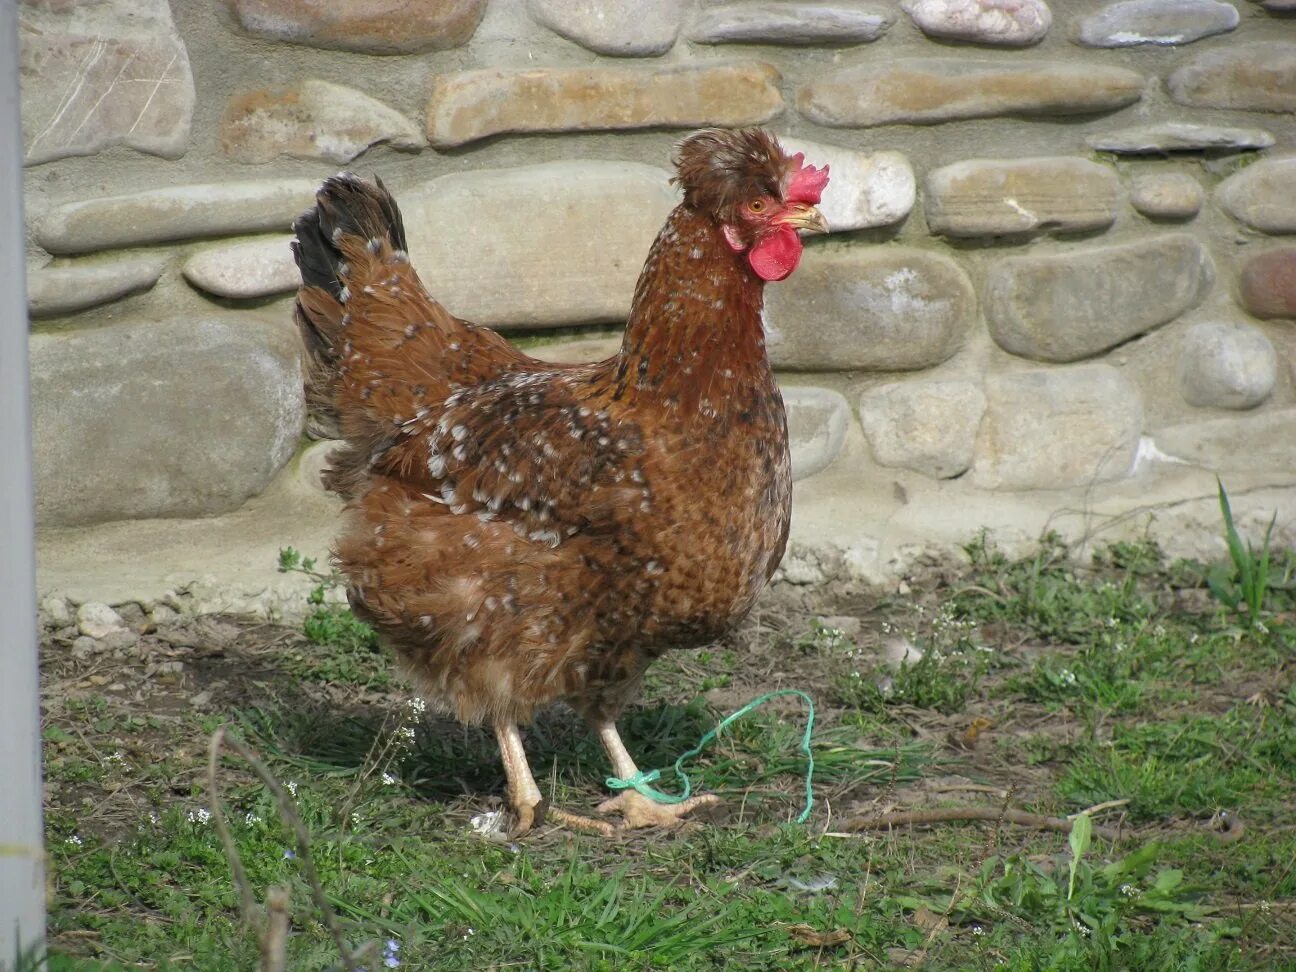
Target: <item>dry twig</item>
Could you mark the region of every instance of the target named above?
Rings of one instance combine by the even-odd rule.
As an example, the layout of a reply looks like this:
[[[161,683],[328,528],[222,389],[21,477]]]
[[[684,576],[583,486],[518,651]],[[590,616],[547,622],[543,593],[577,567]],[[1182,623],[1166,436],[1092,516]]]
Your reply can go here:
[[[1013,809],[993,807],[969,807],[965,808],[947,808],[919,811],[899,811],[875,815],[858,816],[847,820],[841,825],[842,830],[849,832],[869,830],[886,830],[909,826],[923,826],[946,822],[983,821],[995,822],[1004,821],[1028,828],[1070,833],[1074,821],[1067,818],[1051,817]],[[1094,825],[1093,832],[1098,836],[1114,841],[1120,838],[1119,832],[1111,828]]]

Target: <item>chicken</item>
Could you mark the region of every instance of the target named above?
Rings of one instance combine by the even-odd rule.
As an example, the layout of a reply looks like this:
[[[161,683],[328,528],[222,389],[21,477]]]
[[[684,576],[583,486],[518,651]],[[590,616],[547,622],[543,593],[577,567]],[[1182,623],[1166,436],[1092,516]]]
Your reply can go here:
[[[785,153],[772,135],[755,130],[697,132],[680,143],[675,164],[683,198],[655,240],[638,281],[621,351],[598,364],[558,365],[529,358],[491,330],[457,319],[427,294],[410,264],[399,210],[386,190],[345,173],[327,181],[296,225],[294,249],[303,280],[295,310],[311,362],[308,391],[312,405],[335,422],[346,445],[333,458],[324,481],[349,503],[335,553],[353,609],[390,644],[424,700],[467,723],[491,723],[498,738],[518,835],[543,818],[607,834],[622,827],[670,825],[711,796],[663,806],[629,788],[597,810],[621,815],[617,824],[547,807],[529,768],[520,730],[542,706],[564,700],[598,733],[617,777],[631,778],[637,770],[614,721],[636,694],[647,665],[670,648],[702,645],[725,632],[747,613],[783,555],[789,528],[791,475],[784,406],[767,358],[761,316],[764,284],[792,274],[803,250],[798,231],[826,231],[817,204],[829,174]]]

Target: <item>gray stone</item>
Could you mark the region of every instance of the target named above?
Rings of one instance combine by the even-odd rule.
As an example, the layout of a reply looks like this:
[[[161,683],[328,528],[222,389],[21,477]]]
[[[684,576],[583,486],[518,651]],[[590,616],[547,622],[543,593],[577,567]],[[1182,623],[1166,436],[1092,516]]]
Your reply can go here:
[[[295,217],[312,204],[318,181],[311,179],[274,180],[199,184],[144,191],[125,195],[93,198],[57,206],[36,223],[33,232],[37,242],[52,254],[72,254],[144,244],[288,228]]]
[[[262,489],[295,452],[304,414],[299,339],[288,316],[210,311],[173,320],[105,324],[92,329],[33,335],[30,342],[37,516],[44,528],[122,519],[204,515],[231,510]]]
[[[250,33],[270,39],[325,48],[376,54],[402,54],[454,48],[467,43],[480,23],[486,7],[486,0],[344,0],[226,0],[243,28]]]
[[[930,232],[958,237],[1028,233],[1042,230],[1068,232],[1105,228],[1114,221],[1120,182],[1112,168],[1075,156],[1010,160],[970,159],[930,171],[925,184],[925,208]]]
[[[901,7],[927,36],[990,45],[1018,47],[1030,46],[1042,40],[1052,24],[1052,13],[1044,0],[1020,0],[1006,4],[999,0],[903,0]]]
[[[1216,201],[1234,218],[1252,228],[1266,233],[1281,234],[1296,232],[1296,194],[1292,190],[1296,176],[1296,157],[1260,160],[1230,176],[1217,186],[1215,192]]]
[[[1179,370],[1180,389],[1185,401],[1194,406],[1239,409],[1255,408],[1269,398],[1276,384],[1278,363],[1277,353],[1266,335],[1254,325],[1237,322],[1228,323],[1211,321],[1196,323],[1184,333]]]
[[[1155,441],[1163,452],[1181,460],[1212,470],[1231,473],[1277,471],[1288,475],[1296,465],[1296,408],[1270,409],[1243,416],[1231,416],[1185,423],[1160,429],[1155,433]]]
[[[511,133],[613,130],[659,127],[736,127],[764,123],[782,111],[783,101],[778,85],[780,74],[771,66],[760,61],[723,64],[672,64],[651,69],[604,66],[579,68],[491,69],[460,72],[436,77],[427,110],[427,134],[434,147],[450,148],[495,135]]]
[[[841,451],[850,419],[850,410],[845,398],[838,392],[824,388],[808,386],[785,386],[780,389],[787,409],[793,480],[797,481],[814,475],[830,465]]]
[[[869,390],[862,395],[860,403],[860,420],[877,462],[885,466],[905,468],[935,479],[951,478],[963,474],[971,466],[976,435],[986,404],[985,395],[975,383],[964,380],[921,380],[885,384]]]
[[[126,627],[124,620],[115,610],[105,603],[97,602],[87,602],[79,606],[76,613],[76,623],[81,634],[87,638],[101,639],[116,632],[124,631]]]
[[[75,619],[74,608],[65,596],[54,593],[50,593],[40,599],[40,613],[47,626],[62,628],[72,625]]]
[[[891,225],[907,217],[916,200],[916,188],[913,170],[905,156],[895,151],[863,152],[780,135],[779,141],[788,153],[804,153],[807,162],[819,166],[830,165],[830,184],[819,207],[832,232]]]
[[[626,320],[637,279],[652,242],[677,200],[664,170],[636,163],[566,161],[517,168],[458,173],[442,176],[400,196],[413,263],[430,293],[455,314],[488,326],[536,327]],[[446,220],[446,212],[472,214],[470,219]]]
[[[651,56],[663,54],[674,45],[681,25],[681,0],[655,0],[651,3],[644,3],[639,0],[529,0],[529,12],[537,22],[564,37],[586,48],[602,54],[616,56]]]
[[[162,257],[143,257],[30,270],[27,275],[27,299],[29,312],[33,318],[59,316],[120,299],[131,294],[147,290],[154,286],[167,266],[167,259]]]
[[[196,95],[186,47],[177,32],[166,0],[25,0],[20,6],[20,67],[25,164],[35,164],[69,156],[90,155],[115,144],[170,158],[179,158],[187,148]]]
[[[1026,490],[1076,487],[1123,478],[1132,470],[1142,427],[1142,407],[1137,391],[1118,370],[1102,363],[1063,369],[1044,369],[987,375],[986,386],[987,409],[977,437],[971,480],[976,488],[992,490]]]
[[[1275,139],[1272,133],[1263,129],[1228,127],[1182,122],[1163,123],[1130,127],[1086,137],[1085,143],[1095,150],[1123,154],[1164,154],[1174,152],[1196,152],[1216,149],[1229,150],[1266,148],[1274,144]]]
[[[1171,97],[1178,103],[1195,107],[1210,107],[1253,111],[1286,112],[1296,111],[1296,42],[1263,41],[1221,47],[1203,53],[1170,74],[1167,85]]]
[[[1106,48],[1145,45],[1181,45],[1235,29],[1239,21],[1238,11],[1232,4],[1210,0],[1120,0],[1080,20],[1077,38],[1082,45]]]
[[[187,282],[201,290],[221,297],[249,299],[295,290],[301,281],[290,247],[291,237],[275,236],[219,245],[201,250],[188,259],[181,269]]]
[[[984,301],[987,323],[996,342],[1009,352],[1039,361],[1068,362],[1094,355],[1170,321],[1200,302],[1213,283],[1213,266],[1203,245],[1186,234],[1170,234],[1126,244],[1111,244],[1002,258],[988,272]]]
[[[1143,76],[1131,70],[1090,64],[1038,61],[1023,63],[945,58],[900,59],[833,70],[800,88],[797,101],[799,110],[811,120],[826,126],[851,127],[901,123],[918,124],[1007,115],[1073,115],[1113,110],[1140,100],[1144,86]]]
[[[938,253],[904,247],[820,246],[807,248],[798,271],[782,283],[766,288],[765,318],[769,355],[776,367],[804,370],[910,371],[930,367],[948,359],[962,347],[976,316],[975,294],[967,275],[952,259]]]
[[[418,149],[427,144],[420,128],[402,114],[355,89],[310,78],[289,89],[276,92],[261,89],[238,96],[229,103],[221,124],[220,141],[224,154],[242,163],[266,163],[281,156],[328,160],[339,164],[349,162],[374,144],[385,143],[399,149]]]
[[[1205,192],[1199,182],[1187,173],[1169,172],[1141,175],[1133,179],[1130,191],[1130,204],[1140,213],[1153,219],[1182,220],[1192,218],[1199,212],[1205,199]]]
[[[74,659],[84,661],[106,650],[106,646],[102,644],[95,639],[87,636],[82,635],[75,638],[72,644],[71,653]]]
[[[857,44],[878,40],[893,23],[893,16],[882,7],[840,2],[779,2],[732,3],[705,9],[691,22],[688,32],[689,40],[703,44],[746,43],[805,45]]]

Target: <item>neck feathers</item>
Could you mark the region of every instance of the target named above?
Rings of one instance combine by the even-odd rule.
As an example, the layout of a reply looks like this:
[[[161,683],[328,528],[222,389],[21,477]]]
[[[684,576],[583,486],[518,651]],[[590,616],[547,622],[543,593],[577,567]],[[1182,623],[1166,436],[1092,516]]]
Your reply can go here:
[[[683,204],[675,209],[651,249],[637,287],[618,365],[617,397],[632,398],[646,394],[682,409],[705,412],[719,409],[737,390],[769,375],[762,322],[763,283],[749,268],[746,260],[727,245],[717,224]]]

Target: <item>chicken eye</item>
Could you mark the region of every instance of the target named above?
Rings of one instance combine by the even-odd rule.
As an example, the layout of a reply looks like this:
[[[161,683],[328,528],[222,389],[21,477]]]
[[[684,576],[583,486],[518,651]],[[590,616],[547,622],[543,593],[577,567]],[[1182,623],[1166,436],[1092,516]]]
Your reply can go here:
[[[766,203],[764,199],[757,198],[748,203],[748,207],[749,211],[755,214],[762,213],[766,207]]]

